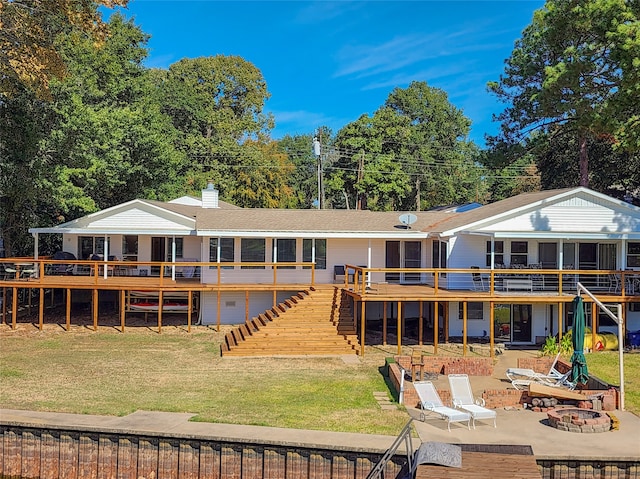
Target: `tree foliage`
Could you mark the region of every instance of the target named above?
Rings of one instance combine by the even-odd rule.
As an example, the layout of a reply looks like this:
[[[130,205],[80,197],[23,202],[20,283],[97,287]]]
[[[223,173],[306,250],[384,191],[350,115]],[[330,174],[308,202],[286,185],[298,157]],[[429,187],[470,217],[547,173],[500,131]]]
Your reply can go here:
[[[450,104],[444,91],[430,87],[424,82],[413,82],[405,89],[397,88],[392,91],[384,104],[371,117],[364,115],[338,132],[336,144],[341,156],[336,165],[336,170],[328,182],[335,199],[340,204],[339,191],[349,198],[354,198],[359,207],[383,210],[418,210],[439,205],[472,201],[485,196],[484,186],[481,181],[482,169],[476,162],[477,148],[467,138],[470,122],[459,109]]]
[[[0,95],[17,94],[19,85],[36,93],[39,98],[50,98],[49,83],[52,78],[62,78],[66,71],[64,62],[59,53],[56,43],[57,36],[72,29],[96,41],[101,41],[106,33],[105,26],[97,9],[97,5],[112,7],[126,4],[127,0],[0,0]]]
[[[548,0],[543,8],[535,12],[532,23],[524,30],[505,66],[505,71],[500,80],[489,84],[489,89],[509,106],[496,118],[501,122],[501,135],[490,140],[495,148],[504,142],[510,145],[528,141],[530,132],[537,131],[550,140],[559,135],[565,138],[569,135],[576,139],[574,143],[579,159],[579,185],[589,185],[588,145],[595,142],[607,141],[620,149],[637,150],[640,134],[640,77],[640,8],[638,2],[619,0]]]
[[[216,56],[182,60],[170,66],[168,70],[152,72],[162,110],[171,120],[175,129],[179,132],[178,147],[187,154],[189,160],[180,174],[187,179],[195,191],[212,179],[217,185],[223,197],[229,200],[236,199],[240,206],[254,206],[261,198],[271,205],[291,195],[287,190],[276,191],[287,172],[286,168],[274,169],[266,176],[263,168],[273,162],[274,154],[266,139],[273,122],[271,116],[263,113],[264,104],[269,97],[266,83],[259,69],[239,56]],[[278,181],[264,182],[264,177],[280,174]],[[262,187],[267,190],[248,193],[252,188]]]

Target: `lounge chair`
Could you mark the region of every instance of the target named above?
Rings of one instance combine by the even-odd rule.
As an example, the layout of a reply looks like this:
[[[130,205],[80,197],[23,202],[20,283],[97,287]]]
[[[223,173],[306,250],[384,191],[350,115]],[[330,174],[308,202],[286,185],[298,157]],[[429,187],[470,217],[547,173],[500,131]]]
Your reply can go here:
[[[475,398],[471,389],[469,379],[467,374],[450,374],[448,377],[454,406],[463,410],[471,414],[473,426],[475,430],[475,420],[493,419],[494,427],[497,427],[496,422],[497,413],[493,410],[484,407],[485,403],[482,398]]]
[[[433,413],[437,415],[442,419],[447,420],[448,431],[452,422],[466,422],[469,430],[471,417],[469,413],[445,406],[442,402],[432,382],[430,381],[417,381],[413,383],[420,401],[421,415],[420,417],[421,421],[425,421],[426,417],[429,413]]]
[[[571,383],[569,379],[569,373],[564,374],[558,371],[555,367],[559,358],[560,354],[558,353],[547,374],[537,372],[531,369],[523,368],[507,368],[506,375],[516,389],[520,390],[525,389],[533,382],[535,382],[552,387],[566,387],[570,389],[575,389],[575,384]]]

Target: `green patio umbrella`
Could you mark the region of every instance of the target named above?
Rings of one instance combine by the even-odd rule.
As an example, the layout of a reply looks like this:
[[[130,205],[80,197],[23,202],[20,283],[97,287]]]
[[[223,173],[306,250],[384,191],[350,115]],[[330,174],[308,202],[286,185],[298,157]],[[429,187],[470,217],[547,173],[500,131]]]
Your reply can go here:
[[[582,384],[586,384],[589,378],[588,374],[588,370],[585,357],[583,353],[584,347],[584,337],[586,325],[583,301],[581,296],[576,296],[573,301],[574,322],[572,334],[572,344],[574,351],[571,360],[572,365],[571,378],[572,382]]]

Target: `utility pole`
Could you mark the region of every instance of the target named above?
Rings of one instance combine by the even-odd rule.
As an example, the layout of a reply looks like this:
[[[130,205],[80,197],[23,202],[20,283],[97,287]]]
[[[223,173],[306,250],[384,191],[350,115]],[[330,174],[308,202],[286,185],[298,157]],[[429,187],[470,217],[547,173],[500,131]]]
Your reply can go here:
[[[318,196],[317,201],[318,209],[323,209],[322,188],[322,176],[321,153],[321,145],[318,136],[313,137],[313,152],[316,157],[317,161],[317,194]]]

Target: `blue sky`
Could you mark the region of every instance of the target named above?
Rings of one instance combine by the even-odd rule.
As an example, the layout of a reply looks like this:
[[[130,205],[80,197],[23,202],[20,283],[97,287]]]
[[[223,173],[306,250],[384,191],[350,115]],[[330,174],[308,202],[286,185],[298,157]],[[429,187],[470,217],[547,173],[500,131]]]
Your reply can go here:
[[[322,125],[330,126],[334,133],[363,114],[371,114],[382,105],[394,87],[408,87],[410,81],[426,81],[429,85],[446,90],[450,102],[462,110],[472,121],[471,139],[483,146],[485,133],[494,134],[498,128],[491,115],[504,109],[486,89],[487,81],[498,80],[504,65],[522,31],[531,21],[533,12],[545,4],[539,0],[491,1],[487,0],[339,2],[271,1],[227,1],[131,0],[124,14],[134,19],[144,32],[151,35],[146,66],[165,68],[181,59],[222,54],[240,56],[261,70],[271,94],[264,110],[274,115],[276,124],[271,136],[276,139],[286,134],[309,134]]]

